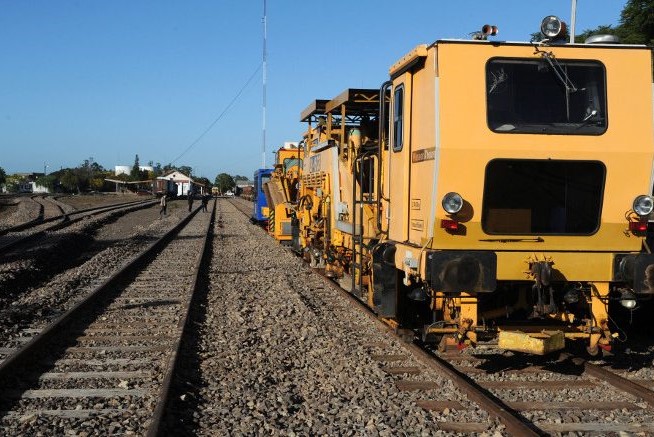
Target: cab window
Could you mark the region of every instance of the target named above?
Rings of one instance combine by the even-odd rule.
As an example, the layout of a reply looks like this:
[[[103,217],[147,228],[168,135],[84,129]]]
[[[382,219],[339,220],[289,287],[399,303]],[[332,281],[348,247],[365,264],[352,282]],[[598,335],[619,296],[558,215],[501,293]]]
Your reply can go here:
[[[487,123],[493,132],[502,133],[559,134],[584,135],[600,135],[607,130],[607,116],[605,70],[601,63],[593,61],[560,60],[548,54],[536,59],[515,59],[493,58],[486,64]]]
[[[402,150],[403,144],[403,117],[404,113],[403,109],[404,105],[404,87],[401,85],[395,88],[394,94],[393,115],[393,149],[395,152]]]

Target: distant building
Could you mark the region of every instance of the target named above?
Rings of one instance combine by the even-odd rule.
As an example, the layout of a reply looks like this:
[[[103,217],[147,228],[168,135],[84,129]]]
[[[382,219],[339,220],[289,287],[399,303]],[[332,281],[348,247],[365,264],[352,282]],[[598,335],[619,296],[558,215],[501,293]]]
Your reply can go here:
[[[132,170],[132,166],[120,165],[116,165],[115,168],[114,174],[117,176],[121,174],[123,174],[130,175]],[[139,166],[139,171],[144,171],[153,172],[154,170],[155,169],[151,166]]]
[[[42,193],[46,194],[50,192],[49,188],[46,187],[38,184],[38,182],[30,182],[32,190],[31,192],[34,193]]]
[[[118,165],[116,166],[115,167],[115,175],[117,176],[121,174],[124,174],[129,175],[131,172],[131,167],[129,166],[122,165]]]
[[[178,171],[173,171],[165,175],[157,178],[159,180],[165,180],[174,182],[177,186],[177,196],[187,195],[189,190],[191,190],[197,194],[204,194],[206,187],[202,184],[198,183],[194,181],[188,176]]]
[[[247,181],[238,180],[240,181],[236,181],[236,187],[239,188],[250,187],[254,187],[254,183],[253,181],[245,180]]]
[[[239,196],[245,197],[247,198],[252,196],[254,192],[254,181],[240,181],[240,180],[236,182],[235,194]]]
[[[49,193],[49,189],[46,187],[38,184],[38,179],[45,176],[45,173],[17,173],[13,176],[19,177],[20,179],[17,185],[18,187],[18,192],[23,193]]]

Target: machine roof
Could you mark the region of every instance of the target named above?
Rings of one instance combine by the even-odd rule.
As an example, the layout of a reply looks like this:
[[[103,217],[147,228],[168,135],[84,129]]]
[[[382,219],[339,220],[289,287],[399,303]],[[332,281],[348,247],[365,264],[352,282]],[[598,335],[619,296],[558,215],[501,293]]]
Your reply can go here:
[[[379,103],[379,89],[347,89],[333,99],[326,103],[325,110],[326,113],[339,113],[341,105],[346,105],[349,114],[357,113],[364,114],[378,111]]]
[[[301,112],[301,117],[300,122],[308,122],[312,120],[314,116],[319,115],[325,115],[325,105],[329,100],[320,99],[316,99]]]

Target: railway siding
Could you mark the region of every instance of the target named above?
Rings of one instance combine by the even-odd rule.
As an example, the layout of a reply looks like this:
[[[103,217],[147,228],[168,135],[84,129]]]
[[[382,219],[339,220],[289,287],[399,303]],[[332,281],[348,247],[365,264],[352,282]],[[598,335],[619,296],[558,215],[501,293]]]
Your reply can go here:
[[[65,232],[67,238],[75,237],[75,245],[66,251],[62,248],[39,257],[47,266],[24,253],[25,259],[4,264],[0,268],[0,283],[3,292],[0,298],[0,360],[13,351],[12,341],[21,342],[29,339],[60,314],[65,311],[118,269],[125,261],[138,253],[147,244],[160,236],[188,213],[181,208],[172,208],[171,213],[161,221],[156,211],[140,210],[102,225],[86,222],[77,224]],[[57,270],[59,260],[75,260],[81,250],[83,255],[80,261],[62,271]],[[90,237],[88,228],[101,226],[94,235],[95,242],[88,247],[80,248]],[[26,284],[12,282],[11,277],[25,277]],[[44,280],[43,276],[51,276]]]
[[[122,290],[104,296],[105,303],[88,309],[84,308],[84,317],[78,317],[67,327],[74,340],[59,334],[47,353],[35,362],[42,373],[34,373],[36,368],[17,380],[4,379],[1,400],[4,411],[0,418],[5,430],[17,434],[62,435],[72,428],[76,433],[125,434],[146,434],[165,388],[165,382],[169,381],[188,304],[198,271],[195,267],[200,261],[210,215],[198,213],[170,244],[166,247]]]
[[[306,435],[341,435],[346,433],[380,435],[395,435],[408,432],[429,435],[442,435],[470,424],[491,434],[504,428],[460,393],[449,380],[422,366],[420,378],[427,378],[434,384],[428,391],[403,389],[396,385],[396,376],[385,370],[388,365],[416,366],[415,360],[408,356],[399,339],[371,324],[369,319],[316,275],[293,254],[273,241],[259,228],[248,223],[246,218],[227,200],[219,198],[220,212],[216,221],[215,238],[204,321],[195,334],[201,337],[196,352],[200,371],[195,380],[189,376],[177,397],[182,399],[174,409],[177,413],[176,427],[169,432],[205,435],[294,433]],[[404,355],[406,361],[385,362],[391,355]],[[427,411],[418,404],[422,401],[431,401],[434,408]],[[399,378],[410,379],[410,375],[401,374]],[[193,412],[186,416],[180,415],[184,411]]]

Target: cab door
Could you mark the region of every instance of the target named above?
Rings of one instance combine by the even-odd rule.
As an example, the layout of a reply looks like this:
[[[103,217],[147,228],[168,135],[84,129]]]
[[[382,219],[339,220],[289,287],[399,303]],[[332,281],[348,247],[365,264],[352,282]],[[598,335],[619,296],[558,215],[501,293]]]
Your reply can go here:
[[[411,89],[410,82],[405,81],[408,74],[404,74],[394,80],[391,93],[390,112],[390,145],[385,167],[386,178],[388,182],[388,189],[389,207],[386,213],[386,220],[388,221],[389,239],[394,241],[403,242],[408,240],[409,230],[408,212],[410,203],[408,194],[410,190],[410,139],[408,125],[410,118],[410,93]]]

